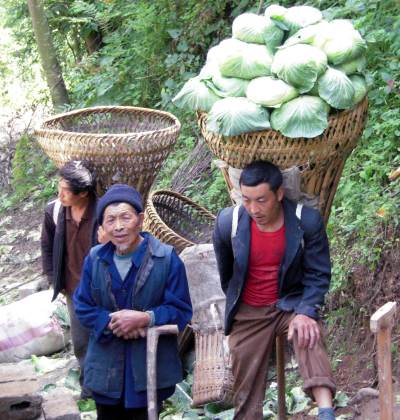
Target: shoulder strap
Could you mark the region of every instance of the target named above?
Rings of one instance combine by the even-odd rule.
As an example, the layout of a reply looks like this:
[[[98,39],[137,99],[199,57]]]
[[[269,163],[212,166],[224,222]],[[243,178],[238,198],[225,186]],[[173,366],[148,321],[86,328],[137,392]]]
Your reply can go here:
[[[238,224],[238,220],[239,212],[240,205],[238,205],[234,207],[232,217],[231,237],[232,240],[235,236],[236,236]]]
[[[55,225],[57,225],[58,217],[61,207],[61,201],[58,199],[56,199],[54,204],[53,211],[53,221]]]
[[[297,203],[296,212],[296,216],[301,222],[301,218],[302,212],[303,204],[299,203]]]
[[[302,214],[303,204],[301,203],[297,203],[296,212],[296,216],[299,220],[301,224],[301,218]],[[304,238],[302,238],[301,241],[301,246],[304,250]]]

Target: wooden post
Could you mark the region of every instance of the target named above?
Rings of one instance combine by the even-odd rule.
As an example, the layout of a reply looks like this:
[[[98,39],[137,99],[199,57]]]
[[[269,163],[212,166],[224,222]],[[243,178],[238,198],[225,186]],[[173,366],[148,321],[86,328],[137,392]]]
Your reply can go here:
[[[277,380],[278,402],[278,420],[286,420],[286,414],[285,391],[285,372],[284,367],[285,369],[284,350],[284,335],[280,335],[276,337],[276,362]]]
[[[396,310],[396,302],[388,302],[380,308],[371,316],[370,323],[371,331],[377,335],[377,352],[378,366],[379,386],[380,420],[393,420],[393,402],[392,379],[391,354],[391,332],[393,325],[393,321]]]
[[[158,420],[157,392],[157,349],[159,336],[165,334],[171,334],[178,335],[178,329],[177,325],[163,325],[160,326],[148,328],[147,333],[147,348],[146,352],[147,360],[147,393],[148,415],[148,420]]]

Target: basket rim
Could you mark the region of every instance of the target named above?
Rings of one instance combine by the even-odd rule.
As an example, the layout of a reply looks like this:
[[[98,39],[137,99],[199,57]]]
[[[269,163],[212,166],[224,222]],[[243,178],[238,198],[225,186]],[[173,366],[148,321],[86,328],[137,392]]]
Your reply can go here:
[[[193,207],[201,210],[205,212],[210,218],[215,220],[216,216],[206,208],[195,202],[188,197],[175,191],[166,189],[161,189],[159,190],[155,190],[151,192],[150,193],[148,199],[148,204],[152,206],[155,210],[155,207],[152,200],[155,195],[166,195],[173,196],[187,203]]]
[[[276,132],[280,134],[282,138],[287,139],[291,141],[295,141],[306,140],[307,142],[311,142],[314,140],[319,140],[324,133],[326,129],[321,133],[317,136],[309,138],[305,137],[296,137],[294,138],[285,136],[277,130],[270,128],[261,130],[248,132],[233,136],[225,136],[221,134],[215,133],[207,130],[207,132],[211,134],[215,137],[220,137],[226,139],[233,140],[243,135],[251,135],[255,134],[259,135],[263,133],[272,132]],[[344,110],[338,110],[333,114],[328,115],[328,128],[332,121],[345,118],[349,114],[353,113],[360,108],[368,107],[369,102],[367,94],[360,102],[356,104],[353,108]],[[201,118],[208,117],[208,112],[204,111],[196,111],[198,123]]]
[[[82,137],[93,138],[102,138],[112,136],[121,138],[129,136],[135,136],[153,133],[161,133],[173,130],[179,131],[181,127],[181,124],[178,118],[170,112],[154,109],[141,107],[127,106],[97,106],[91,107],[81,108],[64,113],[57,114],[51,117],[49,117],[41,121],[38,126],[34,129],[34,133],[38,135],[47,133],[69,135],[78,135]],[[47,123],[67,117],[83,113],[90,113],[94,111],[99,111],[101,110],[109,111],[114,110],[123,110],[131,112],[140,111],[144,111],[150,114],[152,113],[164,116],[170,118],[173,123],[171,126],[156,130],[150,130],[137,132],[117,133],[90,133],[75,131],[69,131],[47,128],[42,127]]]
[[[200,209],[206,213],[214,220],[216,219],[216,216],[204,207],[196,203],[189,198],[181,194],[171,190],[164,189],[156,190],[150,192],[146,202],[145,212],[148,212],[150,218],[151,214],[150,213],[157,215],[157,223],[160,223],[163,228],[169,233],[177,237],[180,240],[190,245],[187,246],[192,246],[197,244],[182,236],[174,230],[169,227],[159,215],[155,207],[152,199],[155,195],[159,195],[163,194],[166,195],[173,196],[187,203],[193,207]]]

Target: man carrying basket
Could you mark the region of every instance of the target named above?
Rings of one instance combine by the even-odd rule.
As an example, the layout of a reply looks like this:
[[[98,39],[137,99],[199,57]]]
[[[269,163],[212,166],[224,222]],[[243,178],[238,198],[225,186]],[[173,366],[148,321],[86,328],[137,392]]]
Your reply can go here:
[[[235,420],[263,419],[262,411],[266,385],[268,365],[276,336],[288,332],[288,339],[292,341],[304,384],[304,391],[318,403],[320,420],[330,420],[335,418],[331,400],[335,393],[335,385],[322,337],[318,311],[324,302],[324,297],[329,288],[331,273],[331,267],[328,242],[322,219],[318,211],[292,202],[284,197],[281,171],[270,162],[256,161],[244,168],[239,180],[243,203],[240,207],[221,209],[216,221],[213,239],[222,288],[226,296],[225,333],[230,335],[229,342],[233,363]]]

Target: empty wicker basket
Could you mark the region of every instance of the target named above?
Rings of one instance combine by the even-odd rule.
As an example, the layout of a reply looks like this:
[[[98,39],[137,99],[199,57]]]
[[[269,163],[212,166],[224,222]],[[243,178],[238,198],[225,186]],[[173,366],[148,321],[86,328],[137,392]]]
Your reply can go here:
[[[303,138],[288,138],[276,131],[270,130],[248,133],[232,137],[226,137],[207,131],[207,113],[198,113],[198,122],[202,133],[207,144],[215,155],[232,167],[240,169],[255,160],[269,160],[283,170],[296,165],[303,168],[301,182],[303,191],[312,196],[319,196],[319,206],[322,214],[327,222],[330,209],[346,159],[354,148],[366,124],[368,101],[366,97],[353,110],[338,112],[330,116],[328,128],[319,136],[311,139]]]
[[[144,229],[150,232],[163,242],[172,245],[179,252],[189,246],[197,244],[210,242],[214,225],[215,217],[211,212],[181,194],[167,190],[159,190],[151,193],[147,201],[145,213]]]
[[[45,152],[59,167],[71,160],[82,160],[94,171],[98,184],[98,193],[102,193],[111,185],[115,183],[125,183],[133,186],[146,196],[163,162],[167,157],[179,134],[180,126],[178,119],[171,114],[166,112],[144,108],[115,106],[106,106],[81,109],[55,116],[44,121],[35,132],[39,143]]]

